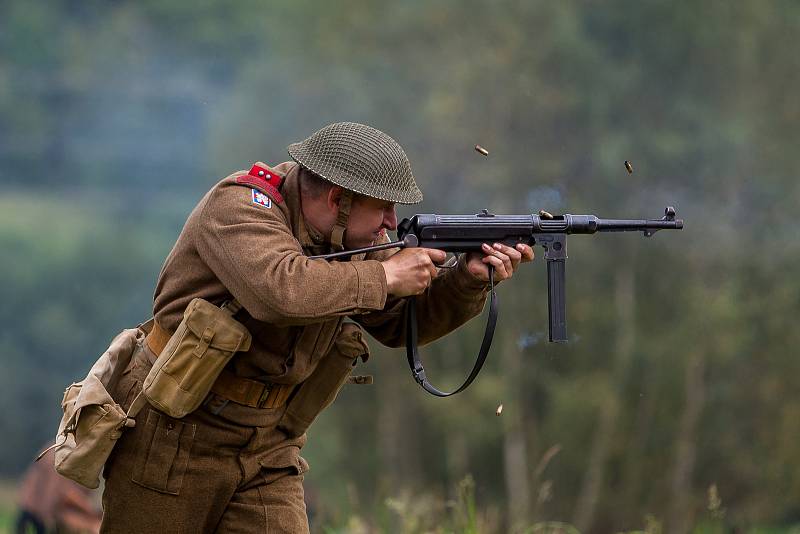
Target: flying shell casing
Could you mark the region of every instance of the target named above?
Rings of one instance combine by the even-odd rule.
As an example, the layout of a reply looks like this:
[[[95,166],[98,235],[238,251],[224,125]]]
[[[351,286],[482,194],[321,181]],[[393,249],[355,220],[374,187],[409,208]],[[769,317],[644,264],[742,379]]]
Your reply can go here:
[[[487,150],[481,146],[476,144],[475,146],[475,150],[479,153],[485,156],[488,156],[489,153],[488,150]]]
[[[632,174],[633,172],[633,168],[631,162],[627,160],[625,160],[624,163],[626,169],[629,174]]]
[[[500,416],[502,414],[503,408],[503,404],[501,403],[497,408],[495,414],[496,412],[496,416]]]
[[[554,218],[554,216],[548,212],[544,210],[541,210],[540,209],[539,214],[541,218],[550,220]]]

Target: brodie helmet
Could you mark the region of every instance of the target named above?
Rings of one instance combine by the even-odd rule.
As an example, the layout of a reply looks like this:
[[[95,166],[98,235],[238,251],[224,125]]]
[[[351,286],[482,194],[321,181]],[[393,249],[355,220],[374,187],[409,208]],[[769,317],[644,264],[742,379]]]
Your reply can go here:
[[[374,128],[359,123],[341,122],[325,126],[303,141],[288,146],[288,153],[298,164],[324,179],[346,190],[342,198],[336,223],[330,240],[334,248],[343,250],[343,235],[347,224],[353,192],[379,199],[402,204],[414,204],[420,202],[423,196],[414,179],[408,158],[400,145],[388,135]]]

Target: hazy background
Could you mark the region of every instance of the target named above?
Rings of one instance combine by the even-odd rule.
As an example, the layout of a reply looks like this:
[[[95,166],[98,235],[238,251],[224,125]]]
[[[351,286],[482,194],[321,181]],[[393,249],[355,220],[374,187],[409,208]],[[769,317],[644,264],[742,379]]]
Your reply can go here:
[[[56,428],[64,386],[80,378],[117,332],[148,318],[158,270],[195,202],[220,178],[257,160],[275,164],[289,159],[284,148],[332,121],[361,121],[388,132],[406,148],[426,201],[398,210],[403,217],[417,212],[590,213],[608,217],[659,218],[670,204],[687,223],[683,232],[573,237],[567,269],[570,344],[546,344],[546,271],[542,255],[500,288],[500,324],[485,371],[467,392],[443,401],[426,395],[410,378],[403,351],[378,349],[362,372],[375,374],[375,386],[349,386],[309,432],[307,488],[315,529],[328,531],[443,532],[478,524],[481,532],[520,532],[548,521],[567,522],[585,532],[786,529],[800,524],[800,391],[797,386],[800,298],[797,171],[800,142],[800,4],[793,1],[437,1],[369,2],[85,0],[81,2],[0,0],[0,432],[0,477],[13,482]],[[457,385],[472,365],[485,324],[481,318],[422,352],[433,383],[443,389]],[[476,142],[490,150],[487,158],[472,150]],[[473,490],[475,520],[469,520]]]

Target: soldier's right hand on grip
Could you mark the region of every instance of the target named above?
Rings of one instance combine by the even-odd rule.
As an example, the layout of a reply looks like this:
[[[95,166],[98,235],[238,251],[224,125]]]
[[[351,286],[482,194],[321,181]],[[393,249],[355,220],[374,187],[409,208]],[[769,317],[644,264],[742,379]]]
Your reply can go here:
[[[440,250],[423,248],[406,248],[393,255],[387,260],[382,262],[386,276],[388,294],[397,297],[402,297],[421,294],[430,286],[432,279],[436,277],[438,272],[435,264],[444,262],[446,258],[446,253]]]

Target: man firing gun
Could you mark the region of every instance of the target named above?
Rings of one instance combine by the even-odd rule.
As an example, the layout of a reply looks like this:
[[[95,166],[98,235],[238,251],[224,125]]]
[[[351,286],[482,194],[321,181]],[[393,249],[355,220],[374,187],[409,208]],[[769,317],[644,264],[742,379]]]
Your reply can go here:
[[[214,186],[194,209],[160,273],[154,299],[154,322],[142,328],[147,337],[137,347],[113,394],[126,410],[143,390],[149,404],[135,414],[135,425],[124,430],[106,465],[103,530],[107,532],[265,532],[308,532],[301,480],[308,466],[299,453],[306,440],[306,430],[347,379],[356,359],[369,356],[361,328],[389,347],[405,344],[405,316],[411,302],[420,323],[415,330],[422,342],[442,337],[482,311],[491,274],[494,282],[511,278],[520,263],[533,260],[531,245],[488,241],[462,257],[454,268],[439,271],[447,253],[430,247],[374,251],[348,261],[322,261],[311,256],[375,245],[397,227],[395,204],[414,204],[423,200],[404,151],[389,135],[361,124],[336,123],[287,148],[294,161],[272,166],[257,162],[250,170],[235,172]],[[203,402],[198,406],[172,406],[169,399],[182,398],[205,379],[210,389],[192,393]],[[151,369],[162,370],[173,390],[150,388]],[[222,357],[231,358],[221,371],[209,370]],[[222,329],[232,319],[240,326]],[[166,402],[156,403],[150,393],[157,395]]]

